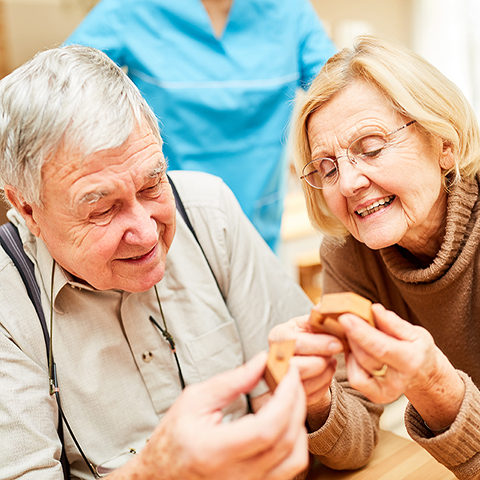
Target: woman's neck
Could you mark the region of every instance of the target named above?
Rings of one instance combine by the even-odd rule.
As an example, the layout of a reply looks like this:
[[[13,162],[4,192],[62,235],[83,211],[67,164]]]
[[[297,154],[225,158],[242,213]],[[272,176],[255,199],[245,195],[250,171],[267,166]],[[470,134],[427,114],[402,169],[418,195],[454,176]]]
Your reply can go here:
[[[210,18],[212,25],[214,31],[217,38],[221,37],[226,25],[228,17],[233,0],[201,0]]]
[[[398,244],[408,251],[412,257],[416,258],[419,264],[425,267],[431,263],[438,253],[440,249],[444,239],[446,227],[447,203],[447,194],[443,192],[432,211],[430,217],[421,226],[411,230]]]

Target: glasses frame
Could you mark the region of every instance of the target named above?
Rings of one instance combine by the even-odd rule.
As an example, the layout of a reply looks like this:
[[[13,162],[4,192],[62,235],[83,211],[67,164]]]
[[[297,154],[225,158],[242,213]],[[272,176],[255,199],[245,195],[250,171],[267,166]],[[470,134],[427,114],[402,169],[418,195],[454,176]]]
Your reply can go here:
[[[126,464],[131,458],[137,454],[136,449],[130,448],[128,451],[121,453],[94,467],[96,473],[98,477],[96,478],[104,478],[120,467],[115,467],[111,468],[104,466],[109,463],[122,457],[124,457],[124,462],[122,462],[122,465]]]
[[[374,135],[378,133],[385,137],[390,136],[402,130],[415,123],[416,123],[416,120],[411,120],[411,121],[403,125],[392,131],[385,134],[380,132],[371,132],[360,136],[354,139],[349,145],[346,150],[346,154],[333,158],[334,159],[325,157],[315,159],[307,163],[302,169],[302,174],[299,178],[304,181],[313,188],[321,190],[329,186],[333,186],[337,181],[340,175],[338,167],[338,161],[340,158],[347,157],[349,161],[352,165],[357,165],[358,163],[355,157],[351,156],[349,153],[350,147],[361,139],[368,136]],[[311,165],[316,162],[322,161],[323,160],[327,160],[331,162],[335,167],[335,177],[332,183],[328,185],[322,186],[318,186],[314,185],[308,180],[308,176],[314,173],[318,172],[318,170],[313,172],[305,173],[306,169]],[[387,141],[383,149],[388,145]]]

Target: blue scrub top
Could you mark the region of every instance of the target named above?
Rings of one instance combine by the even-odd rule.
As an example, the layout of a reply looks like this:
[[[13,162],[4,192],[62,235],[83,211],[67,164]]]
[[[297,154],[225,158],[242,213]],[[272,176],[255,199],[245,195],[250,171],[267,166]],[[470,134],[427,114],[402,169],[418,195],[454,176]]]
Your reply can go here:
[[[200,0],[102,0],[87,16],[65,43],[92,46],[103,51],[120,66],[126,66],[130,76],[157,115],[165,144],[163,148],[170,169],[199,170],[220,176],[234,192],[244,211],[274,251],[278,244],[287,169],[286,160],[283,154],[294,97],[299,86],[305,88],[328,58],[335,53],[335,48],[323,29],[316,13],[308,0],[234,0],[225,30],[219,39],[215,36],[209,16]]]

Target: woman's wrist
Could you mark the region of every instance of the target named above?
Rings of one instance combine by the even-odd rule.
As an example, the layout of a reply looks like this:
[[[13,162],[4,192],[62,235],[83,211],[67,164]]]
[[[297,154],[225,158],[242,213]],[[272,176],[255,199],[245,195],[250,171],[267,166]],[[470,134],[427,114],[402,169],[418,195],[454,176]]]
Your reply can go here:
[[[322,427],[325,423],[330,413],[331,401],[331,393],[330,388],[327,391],[327,392],[323,398],[318,402],[314,404],[307,407],[307,428],[310,433],[316,431]]]
[[[444,433],[450,429],[451,424],[445,427],[439,429],[435,429],[431,428],[423,419],[423,422],[425,426],[428,430],[434,434],[434,436],[440,435]]]
[[[443,433],[450,427],[455,420],[459,411],[465,395],[465,384],[449,361],[439,349],[439,353],[436,371],[431,373],[427,381],[421,383],[414,387],[408,388],[405,395],[422,418],[425,424],[430,431],[436,435]]]

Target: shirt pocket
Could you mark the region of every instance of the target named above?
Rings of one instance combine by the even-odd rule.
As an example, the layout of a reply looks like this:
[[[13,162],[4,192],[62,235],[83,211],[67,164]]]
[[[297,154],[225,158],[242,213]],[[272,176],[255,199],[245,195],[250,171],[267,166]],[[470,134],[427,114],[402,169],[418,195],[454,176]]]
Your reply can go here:
[[[201,382],[217,374],[236,367],[240,365],[244,362],[244,356],[241,342],[238,331],[234,322],[229,322],[218,327],[194,339],[187,342],[186,345],[194,365],[200,377]]]

